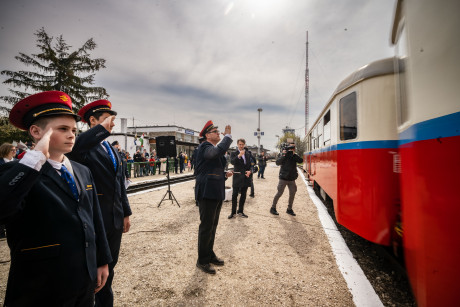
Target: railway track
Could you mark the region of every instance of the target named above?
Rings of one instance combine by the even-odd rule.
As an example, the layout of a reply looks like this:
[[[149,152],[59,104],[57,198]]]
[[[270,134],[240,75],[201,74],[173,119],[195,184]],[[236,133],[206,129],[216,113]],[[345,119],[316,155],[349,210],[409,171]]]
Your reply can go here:
[[[128,195],[131,194],[146,190],[152,189],[154,188],[166,186],[168,182],[166,178],[165,179],[152,181],[136,184],[134,184],[128,187],[127,192]],[[174,184],[188,181],[196,179],[194,175],[186,175],[184,176],[174,177],[169,180],[171,185]]]

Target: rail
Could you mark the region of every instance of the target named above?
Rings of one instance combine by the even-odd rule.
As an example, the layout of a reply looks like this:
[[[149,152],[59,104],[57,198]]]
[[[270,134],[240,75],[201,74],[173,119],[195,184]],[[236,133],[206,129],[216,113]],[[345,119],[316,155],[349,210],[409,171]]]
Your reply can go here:
[[[127,194],[131,194],[146,190],[149,190],[154,188],[166,186],[168,183],[167,178],[159,180],[145,182],[137,184],[134,184],[128,187],[127,192]],[[174,184],[188,181],[196,179],[194,178],[196,177],[192,174],[188,175],[187,175],[175,177],[170,178],[170,184]]]

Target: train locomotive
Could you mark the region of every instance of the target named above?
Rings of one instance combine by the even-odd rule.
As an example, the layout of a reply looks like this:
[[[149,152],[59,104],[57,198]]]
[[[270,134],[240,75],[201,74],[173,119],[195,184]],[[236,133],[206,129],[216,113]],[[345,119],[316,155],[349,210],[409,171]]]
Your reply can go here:
[[[391,39],[396,51],[395,57],[376,61],[355,71],[340,83],[307,134],[307,151],[304,155],[304,169],[310,182],[323,198],[332,199],[336,221],[353,232],[374,243],[390,247],[401,241],[408,275],[418,306],[460,306],[457,279],[460,274],[459,258],[460,254],[460,228],[457,221],[460,214],[460,149],[460,101],[456,92],[460,77],[460,2],[453,0],[437,1],[423,0],[403,0],[397,1]]]

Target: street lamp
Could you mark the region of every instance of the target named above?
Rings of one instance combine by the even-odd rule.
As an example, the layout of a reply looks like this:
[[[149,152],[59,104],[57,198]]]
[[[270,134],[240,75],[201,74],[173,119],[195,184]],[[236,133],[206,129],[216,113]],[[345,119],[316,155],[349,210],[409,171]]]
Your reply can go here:
[[[259,112],[258,117],[258,127],[257,131],[258,143],[258,150],[257,152],[259,156],[260,154],[260,139],[261,135],[260,128],[260,114],[263,110],[262,108],[258,108],[257,111]]]
[[[277,136],[277,146],[275,147],[279,148],[279,135],[275,135],[276,138]]]

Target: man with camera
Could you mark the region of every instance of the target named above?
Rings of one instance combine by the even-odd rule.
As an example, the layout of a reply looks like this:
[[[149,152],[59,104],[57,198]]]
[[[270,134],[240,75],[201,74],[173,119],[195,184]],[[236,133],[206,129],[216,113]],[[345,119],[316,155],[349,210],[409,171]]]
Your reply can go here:
[[[275,215],[279,215],[276,209],[276,205],[279,199],[282,195],[284,191],[286,186],[288,186],[289,192],[289,199],[287,213],[293,216],[296,216],[292,208],[295,195],[297,188],[295,181],[298,177],[297,168],[297,163],[302,163],[304,160],[295,153],[295,143],[290,143],[289,145],[284,147],[281,154],[277,159],[276,164],[281,166],[279,174],[279,181],[277,189],[278,191],[274,198],[270,213]]]

